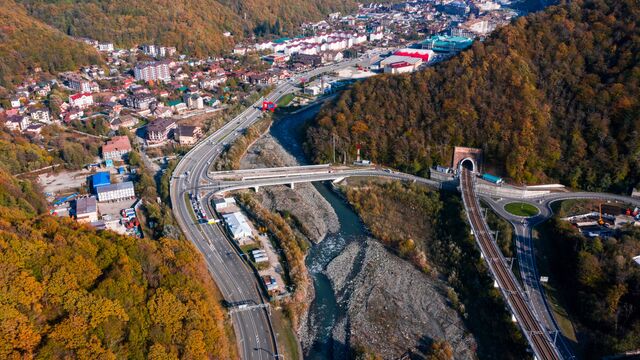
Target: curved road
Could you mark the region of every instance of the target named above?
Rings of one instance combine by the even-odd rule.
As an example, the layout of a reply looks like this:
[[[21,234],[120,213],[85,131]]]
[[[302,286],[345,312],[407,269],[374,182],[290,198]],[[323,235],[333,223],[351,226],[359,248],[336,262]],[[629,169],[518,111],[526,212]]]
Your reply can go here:
[[[241,258],[218,225],[198,224],[193,217],[188,193],[198,194],[206,181],[207,173],[211,163],[220,155],[226,145],[234,141],[248,127],[258,120],[262,114],[259,109],[262,98],[235,118],[198,144],[181,159],[175,170],[170,185],[171,202],[173,211],[178,223],[185,235],[198,249],[203,255],[209,271],[227,303],[241,302],[260,305],[263,301],[257,280],[247,265]],[[231,316],[237,340],[241,358],[246,359],[271,359],[279,357],[275,336],[271,327],[268,309],[262,308],[254,308],[250,310],[234,312]],[[290,81],[280,83],[264,100],[276,102],[279,98],[295,90],[293,85],[298,79],[307,78],[356,64],[357,59],[321,67],[296,76]],[[209,216],[214,214],[208,202],[202,204],[208,211]]]
[[[517,257],[523,286],[528,296],[534,311],[545,327],[547,332],[551,334],[564,359],[574,359],[575,355],[568,339],[563,336],[544,293],[537,267],[532,234],[533,228],[553,216],[552,203],[565,200],[576,199],[582,199],[625,202],[640,207],[640,199],[633,198],[621,195],[605,193],[575,192],[552,193],[531,199],[509,198],[503,198],[496,200],[489,197],[483,197],[484,201],[499,215],[511,223],[514,228]],[[535,216],[527,218],[514,215],[505,210],[504,206],[511,202],[521,202],[528,203],[536,207],[540,212]]]
[[[539,337],[550,339],[562,358],[567,359],[575,358],[569,342],[560,334],[558,326],[546,301],[543,290],[539,282],[532,239],[532,228],[552,216],[551,203],[569,199],[598,199],[610,201],[620,201],[640,206],[640,200],[620,195],[604,193],[574,192],[576,193],[552,193],[532,199],[512,199],[504,198],[497,200],[487,197],[482,197],[499,215],[511,222],[515,229],[517,254],[524,291],[521,296],[529,304],[539,329],[532,331]],[[306,182],[339,180],[346,177],[363,176],[388,177],[406,181],[419,182],[432,187],[440,188],[441,184],[432,180],[398,172],[370,167],[366,168],[321,165],[294,167],[255,169],[212,173],[208,177],[209,182],[201,187],[212,193],[220,194],[235,190],[268,186]],[[541,211],[535,217],[526,218],[512,215],[504,210],[504,205],[514,201],[522,201],[533,204]],[[475,229],[482,229],[484,225],[478,223]]]

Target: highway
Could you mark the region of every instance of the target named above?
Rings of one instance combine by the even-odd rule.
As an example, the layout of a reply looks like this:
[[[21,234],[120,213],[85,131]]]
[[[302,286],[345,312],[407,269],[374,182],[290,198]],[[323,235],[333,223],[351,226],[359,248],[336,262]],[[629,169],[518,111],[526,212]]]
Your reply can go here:
[[[209,200],[210,194],[200,193],[202,186],[208,182],[207,176],[210,165],[223,151],[225,146],[240,136],[245,129],[257,121],[262,114],[259,108],[263,100],[276,102],[280,97],[293,91],[297,81],[303,78],[308,79],[317,75],[353,65],[359,60],[355,59],[318,68],[294,77],[289,81],[279,83],[269,95],[258,101],[198,144],[181,159],[176,168],[170,186],[172,210],[180,227],[186,236],[204,256],[208,269],[226,301],[230,303],[239,302],[247,302],[251,304],[259,304],[264,302],[259,289],[259,285],[249,266],[244,262],[218,225],[198,224],[192,216],[191,204],[186,198],[189,192],[203,196],[202,205],[209,215],[213,214]],[[239,352],[241,359],[271,359],[279,357],[275,336],[270,323],[268,308],[254,308],[246,311],[234,311],[231,317],[238,345]]]
[[[511,222],[515,229],[517,257],[524,290],[520,288],[497,246],[493,242],[488,228],[483,219],[475,216],[480,213],[477,201],[474,187],[470,185],[475,177],[465,172],[461,178],[461,189],[466,189],[463,198],[465,205],[469,204],[469,219],[475,234],[481,234],[477,239],[483,255],[488,261],[492,274],[499,274],[503,280],[498,281],[498,276],[494,275],[508,303],[514,309],[521,308],[520,312],[512,311],[521,324],[533,349],[548,354],[537,357],[540,359],[575,358],[571,347],[560,331],[545,298],[544,292],[539,281],[532,239],[532,228],[552,216],[551,203],[569,199],[599,199],[605,201],[620,201],[640,207],[640,200],[620,195],[604,193],[574,192],[551,193],[532,199],[494,199],[487,197],[482,197],[500,216]],[[210,173],[208,177],[209,183],[201,187],[212,193],[221,194],[231,191],[250,188],[259,189],[260,187],[318,181],[336,181],[353,176],[385,177],[408,182],[418,182],[438,189],[442,185],[435,181],[378,167],[336,166],[320,165],[241,170]],[[524,218],[512,215],[504,210],[504,205],[514,201],[522,201],[530,203],[540,209],[540,214],[530,218]],[[554,356],[549,356],[549,345]],[[490,242],[484,238],[489,235]],[[536,342],[543,344],[536,347]]]
[[[499,215],[511,223],[514,228],[517,257],[523,286],[535,313],[549,334],[557,335],[556,344],[564,359],[574,359],[575,355],[568,339],[563,336],[544,293],[544,289],[540,281],[540,275],[537,268],[532,234],[533,228],[553,216],[551,205],[555,202],[572,199],[584,199],[622,202],[640,207],[640,200],[626,196],[606,193],[574,192],[558,192],[527,200],[503,198],[497,200],[489,197],[483,197],[484,201]],[[510,202],[525,202],[537,207],[540,213],[532,217],[526,218],[510,214],[503,207]]]
[[[475,192],[475,178],[469,170],[462,168],[460,178],[460,187],[464,204],[470,224],[482,254],[486,261],[491,272],[510,308],[534,352],[537,359],[558,359],[562,358],[549,335],[534,313],[522,289],[514,277],[497,245],[494,241],[490,231],[482,215],[478,198]]]

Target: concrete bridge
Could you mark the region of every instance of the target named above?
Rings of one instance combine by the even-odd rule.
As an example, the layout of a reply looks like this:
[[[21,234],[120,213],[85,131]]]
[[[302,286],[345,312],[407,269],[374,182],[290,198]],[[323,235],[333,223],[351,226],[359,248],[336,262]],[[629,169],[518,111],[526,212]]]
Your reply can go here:
[[[198,189],[217,194],[222,194],[232,191],[246,189],[253,189],[257,191],[262,187],[280,185],[288,185],[294,189],[296,183],[327,181],[339,182],[348,177],[383,177],[405,181],[421,183],[437,189],[441,188],[442,184],[436,181],[408,174],[375,167],[351,167],[343,166],[335,167],[327,165],[313,165],[311,166],[302,166],[275,168],[239,170],[209,173],[207,182],[201,184]]]

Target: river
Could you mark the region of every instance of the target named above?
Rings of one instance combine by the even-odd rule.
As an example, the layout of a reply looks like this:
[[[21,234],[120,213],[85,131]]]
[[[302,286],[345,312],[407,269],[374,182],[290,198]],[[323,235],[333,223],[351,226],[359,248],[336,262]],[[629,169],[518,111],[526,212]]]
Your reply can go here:
[[[330,184],[324,183],[315,183],[315,187],[334,209],[340,222],[339,232],[329,235],[320,243],[311,247],[306,259],[306,264],[313,281],[315,292],[315,298],[310,307],[309,311],[310,321],[316,330],[314,342],[304,359],[326,359],[333,358],[333,347],[340,345],[333,343],[331,333],[336,320],[344,315],[344,310],[338,305],[330,282],[323,272],[330,261],[342,252],[345,247],[351,242],[360,240],[365,236],[366,232],[358,216],[345,201],[332,190]],[[286,114],[277,115],[270,131],[271,135],[279,141],[285,149],[297,159],[302,164],[309,164],[302,147],[305,136],[304,131],[306,124],[313,119],[322,105],[317,104],[295,114]]]
[[[340,224],[338,232],[334,234],[330,234],[320,243],[311,247],[306,259],[306,265],[313,280],[315,292],[315,298],[309,309],[310,322],[315,330],[315,336],[313,344],[305,356],[307,360],[316,360],[334,358],[333,353],[335,347],[346,345],[333,343],[331,334],[336,321],[344,315],[344,309],[338,304],[330,282],[323,272],[330,261],[341,253],[350,242],[361,240],[366,236],[366,232],[358,216],[345,201],[332,190],[330,185],[326,183],[314,183],[315,187],[334,209],[338,217]],[[308,107],[298,113],[276,113],[274,123],[270,130],[271,135],[278,140],[285,149],[298,160],[299,164],[311,164],[304,152],[303,145],[305,138],[305,128],[320,110],[322,103]],[[555,0],[526,0],[512,6],[524,13],[539,10]]]

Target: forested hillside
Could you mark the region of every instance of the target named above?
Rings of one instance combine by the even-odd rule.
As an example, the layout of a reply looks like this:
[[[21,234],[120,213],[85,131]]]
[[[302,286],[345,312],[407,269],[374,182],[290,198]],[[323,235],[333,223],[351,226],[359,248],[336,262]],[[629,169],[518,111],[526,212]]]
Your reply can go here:
[[[586,359],[599,359],[606,355],[634,350],[640,347],[640,285],[640,268],[631,257],[640,254],[640,231],[632,227],[624,229],[612,237],[605,239],[584,237],[574,226],[556,217],[544,226],[545,233],[552,248],[550,258],[553,274],[557,274],[557,286],[563,289],[569,312],[580,335],[580,341]]]
[[[254,30],[264,35],[264,29],[281,34],[298,30],[297,26],[304,21],[320,20],[329,12],[356,8],[355,0],[252,0],[248,1],[236,0],[190,0],[182,1],[160,0],[88,0],[55,0],[51,1],[31,0],[20,0],[32,15],[70,35],[84,36],[103,41],[111,41],[123,46],[132,46],[147,42],[177,47],[179,51],[198,56],[214,53],[231,47],[233,39],[223,37],[222,32],[231,31],[237,40],[253,34]]]
[[[99,54],[91,47],[68,37],[63,33],[27,15],[26,10],[12,0],[0,0],[0,86],[5,86],[21,78],[28,71],[39,67],[46,72],[54,72],[70,70],[74,70],[83,65],[101,62]]]
[[[433,164],[451,164],[452,146],[461,145],[483,148],[488,166],[518,182],[561,181],[567,185],[589,189],[627,190],[639,181],[640,124],[640,5],[636,0],[576,0],[520,19],[498,31],[484,43],[477,42],[471,49],[433,68],[410,75],[376,77],[355,85],[322,111],[315,124],[308,132],[308,147],[318,162],[331,159],[331,134],[336,134],[338,155],[345,151],[354,159],[355,144],[362,144],[363,154],[374,161],[424,175]]]
[[[157,241],[122,236],[106,231],[97,231],[73,221],[38,214],[45,210],[41,194],[27,181],[18,181],[0,169],[0,340],[0,359],[37,358],[172,359],[227,359],[236,357],[235,347],[226,332],[223,311],[214,292],[214,285],[198,252],[188,242],[169,239]]]

